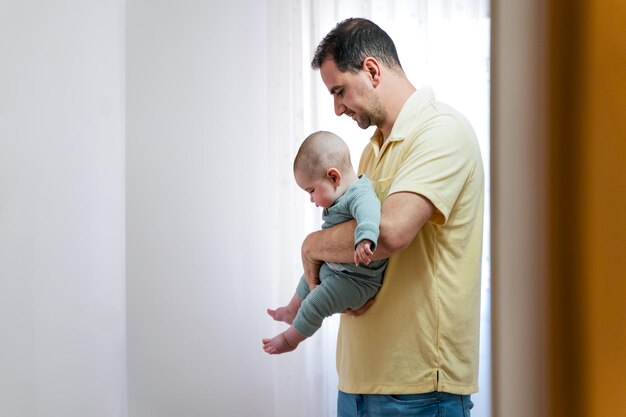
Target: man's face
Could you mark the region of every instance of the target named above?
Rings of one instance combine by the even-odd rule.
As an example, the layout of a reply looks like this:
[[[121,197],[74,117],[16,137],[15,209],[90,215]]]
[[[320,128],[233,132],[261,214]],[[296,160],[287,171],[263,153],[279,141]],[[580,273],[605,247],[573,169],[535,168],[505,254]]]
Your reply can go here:
[[[382,126],[385,120],[386,114],[379,97],[372,84],[369,73],[363,69],[356,74],[349,72],[341,72],[337,67],[333,59],[326,59],[320,67],[320,73],[323,81],[333,97],[335,113],[339,116],[344,114],[356,121],[359,127],[365,129],[373,125]]]

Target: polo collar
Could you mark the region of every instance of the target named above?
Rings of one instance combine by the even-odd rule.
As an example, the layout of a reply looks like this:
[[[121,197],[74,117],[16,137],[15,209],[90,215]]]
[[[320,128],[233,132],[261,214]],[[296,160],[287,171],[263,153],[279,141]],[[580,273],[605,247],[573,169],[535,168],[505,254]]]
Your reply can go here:
[[[416,90],[407,100],[403,106],[395,122],[390,135],[385,144],[393,142],[402,141],[410,134],[413,129],[412,123],[425,105],[430,101],[434,100],[434,92],[430,86],[425,86]],[[377,128],[370,140],[371,145],[376,155],[380,153],[383,140],[381,129]]]
[[[389,137],[388,141],[395,141],[404,140],[412,132],[415,118],[426,104],[434,99],[434,94],[432,88],[429,86],[425,86],[418,89],[408,98],[397,117]]]

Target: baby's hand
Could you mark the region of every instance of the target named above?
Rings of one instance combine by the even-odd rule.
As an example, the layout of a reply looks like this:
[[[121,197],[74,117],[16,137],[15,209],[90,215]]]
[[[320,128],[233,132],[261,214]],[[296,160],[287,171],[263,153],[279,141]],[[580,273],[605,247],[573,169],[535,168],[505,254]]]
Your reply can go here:
[[[354,257],[355,265],[359,266],[361,264],[367,265],[370,263],[373,252],[371,249],[372,241],[365,239],[358,243],[355,250]]]

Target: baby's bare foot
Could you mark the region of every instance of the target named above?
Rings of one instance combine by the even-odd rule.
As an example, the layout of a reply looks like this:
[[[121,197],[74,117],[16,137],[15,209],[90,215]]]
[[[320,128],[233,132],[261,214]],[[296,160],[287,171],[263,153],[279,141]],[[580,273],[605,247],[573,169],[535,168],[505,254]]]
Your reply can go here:
[[[284,322],[291,325],[297,313],[293,311],[286,307],[281,307],[275,310],[267,309],[267,313],[276,321]]]
[[[300,343],[306,339],[306,337],[297,331],[292,324],[287,330],[271,339],[263,339],[263,350],[270,354],[279,354],[293,351]]]
[[[294,350],[297,346],[291,346],[288,342],[286,338],[284,332],[271,339],[263,339],[263,350],[269,354],[279,354],[289,352]]]
[[[263,339],[263,350],[271,355],[275,355],[281,353],[290,352],[299,346],[299,344],[307,338],[296,330],[294,326],[289,326],[289,328],[277,336],[272,339]]]

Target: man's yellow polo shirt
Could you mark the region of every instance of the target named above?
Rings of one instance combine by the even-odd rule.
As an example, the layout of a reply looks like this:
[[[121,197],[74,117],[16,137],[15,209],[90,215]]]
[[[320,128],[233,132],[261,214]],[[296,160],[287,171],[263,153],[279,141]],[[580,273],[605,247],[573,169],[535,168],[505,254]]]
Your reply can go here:
[[[431,89],[425,88],[415,92],[404,105],[394,125],[388,140],[382,143],[382,136],[378,130],[362,154],[358,172],[370,177],[381,203],[393,193],[408,192],[419,194],[430,200],[436,209],[432,218],[424,225],[408,248],[390,258],[381,288],[372,307],[361,317],[342,315],[337,348],[337,362],[340,390],[349,393],[384,394],[402,394],[438,391],[467,395],[478,391],[480,298],[484,179],[480,150],[472,127],[462,115],[447,105],[435,101]]]

